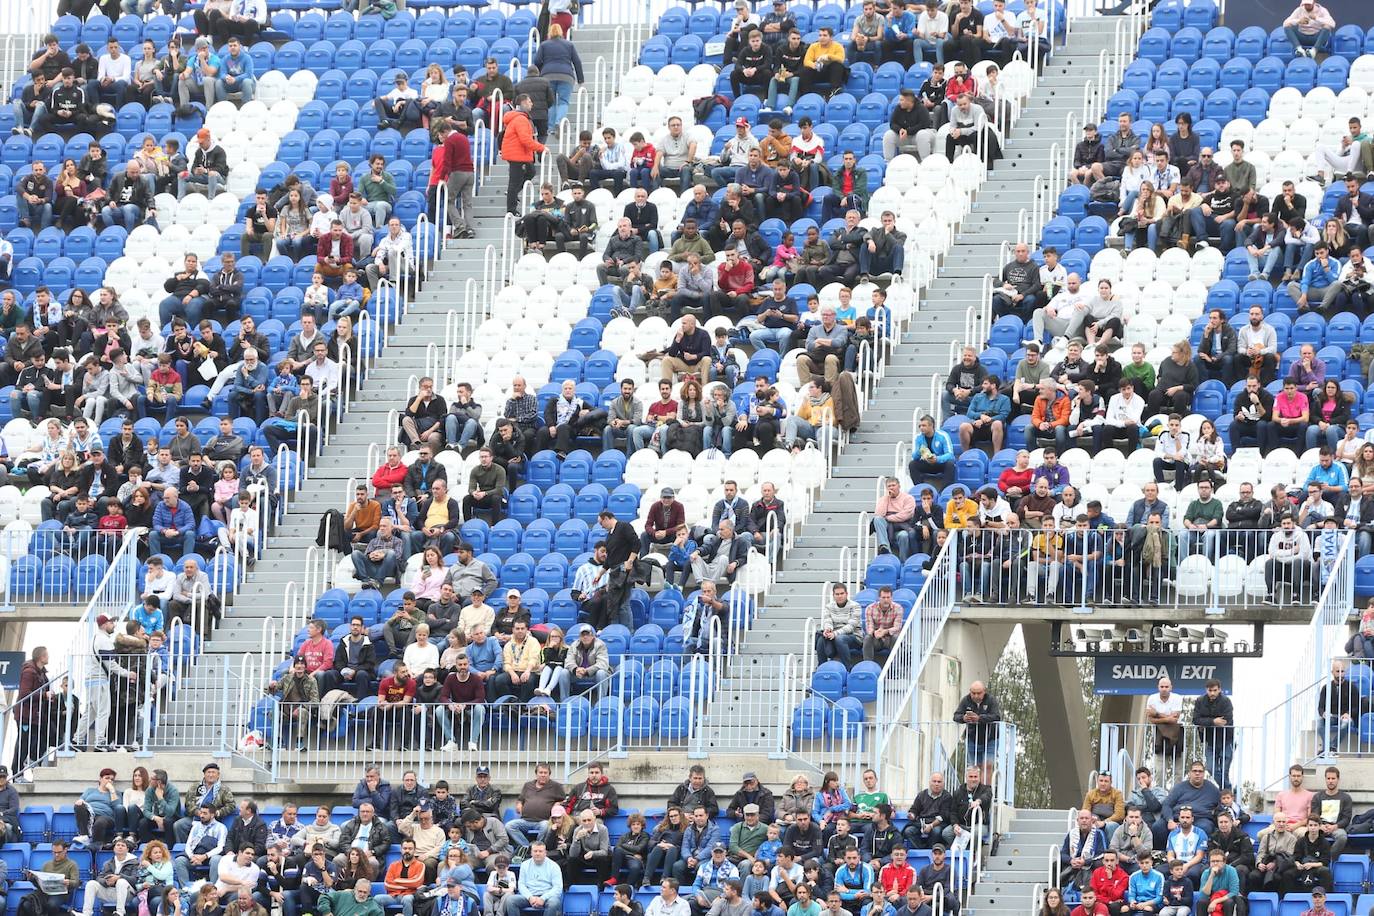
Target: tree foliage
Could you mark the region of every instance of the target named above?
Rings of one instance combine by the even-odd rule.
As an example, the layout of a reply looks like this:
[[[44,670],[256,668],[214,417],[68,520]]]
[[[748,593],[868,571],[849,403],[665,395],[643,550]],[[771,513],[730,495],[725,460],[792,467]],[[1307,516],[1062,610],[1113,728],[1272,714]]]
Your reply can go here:
[[[1023,809],[1045,809],[1053,807],[1049,777],[1044,751],[1045,735],[1035,725],[1039,718],[1025,652],[1015,637],[1000,659],[988,683],[989,692],[999,700],[1004,718],[1019,725],[1016,765],[1016,807]],[[1101,719],[1101,698],[1094,693],[1091,659],[1077,659],[1088,718],[1089,730],[1095,757]]]

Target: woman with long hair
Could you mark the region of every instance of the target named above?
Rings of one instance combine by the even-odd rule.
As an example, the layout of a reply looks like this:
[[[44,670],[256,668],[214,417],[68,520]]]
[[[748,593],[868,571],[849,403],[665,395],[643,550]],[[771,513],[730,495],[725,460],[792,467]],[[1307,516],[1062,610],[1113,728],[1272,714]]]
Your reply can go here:
[[[89,213],[83,208],[84,200],[90,189],[78,172],[77,163],[72,159],[64,159],[53,183],[55,196],[53,216],[54,224],[66,232],[70,232],[76,228],[89,222]]]
[[[1159,224],[1165,215],[1166,205],[1162,195],[1157,193],[1152,183],[1147,181],[1141,183],[1134,207],[1128,219],[1133,220],[1133,225],[1123,226],[1121,230],[1125,249],[1130,251],[1143,241],[1153,250],[1157,244]]]
[[[429,123],[428,119],[433,118],[441,107],[447,102],[451,94],[451,88],[440,65],[432,62],[427,68],[425,77],[420,87],[418,103],[425,123]]]
[[[549,125],[551,130],[555,130],[566,115],[577,86],[584,81],[583,65],[576,47],[566,36],[568,29],[559,21],[554,21],[549,26],[546,40],[539,44],[532,62],[552,85],[555,95],[555,100],[549,111]]]
[[[573,835],[578,823],[562,804],[555,804],[552,808],[549,818],[539,836],[539,841],[544,843],[549,859],[561,867],[565,865],[568,860]]]
[[[1306,447],[1313,448],[1324,445],[1334,452],[1347,421],[1351,419],[1350,402],[1351,396],[1341,389],[1340,384],[1336,379],[1327,376],[1320,389],[1311,392],[1309,398],[1311,405],[1309,411],[1310,424],[1306,431]]]
[[[366,851],[357,847],[350,847],[347,851],[342,866],[338,868],[335,882],[337,886],[346,887],[351,887],[359,880],[373,881],[374,873]]]
[[[1045,892],[1041,907],[1038,916],[1069,916],[1069,909],[1064,902],[1061,890],[1056,887],[1050,887]]]
[[[132,770],[130,787],[125,789],[122,794],[122,803],[126,811],[126,820],[127,828],[124,835],[135,845],[137,845],[143,818],[143,807],[147,791],[151,785],[151,778],[148,770],[141,765]],[[170,856],[168,862],[170,866]]]
[[[447,576],[447,569],[444,563],[442,551],[438,547],[432,546],[424,549],[421,565],[413,580],[409,583],[408,588],[416,596],[416,604],[423,610],[427,610],[432,602],[439,598],[440,589]]]
[[[149,910],[156,910],[160,904],[163,896],[174,883],[173,862],[167,847],[161,840],[153,840],[145,845],[139,864],[139,876],[136,890],[145,897]],[[134,772],[143,771],[145,783],[147,780],[147,771],[141,767]]]
[[[1214,489],[1225,483],[1225,474],[1227,467],[1227,460],[1224,443],[1221,439],[1212,420],[1206,418],[1200,426],[1198,433],[1189,450],[1190,474],[1192,480],[1196,481],[1205,475],[1212,481]]]
[[[275,233],[278,253],[297,261],[311,253],[314,246],[314,241],[310,234],[311,212],[298,187],[293,187],[287,193],[287,200],[279,210]]]
[[[666,877],[671,877],[671,872],[680,855],[680,849],[687,824],[680,807],[671,804],[666,810],[663,818],[654,828],[650,837],[650,845],[643,874],[644,885],[655,883]]]
[[[705,419],[704,412],[705,408],[701,383],[695,378],[689,377],[682,384],[679,396],[679,406],[677,426],[670,434],[670,448],[686,451],[694,457],[702,450],[702,437]]]
[[[547,638],[541,650],[542,667],[539,678],[539,684],[533,693],[561,701],[567,697],[570,673],[564,666],[568,650],[563,631],[559,626],[550,625]]]

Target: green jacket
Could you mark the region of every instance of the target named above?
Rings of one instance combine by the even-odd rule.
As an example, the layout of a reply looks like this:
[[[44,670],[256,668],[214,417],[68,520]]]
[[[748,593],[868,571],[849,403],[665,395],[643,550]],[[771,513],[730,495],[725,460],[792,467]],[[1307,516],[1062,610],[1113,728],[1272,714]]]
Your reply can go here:
[[[145,799],[143,807],[143,813],[145,817],[160,817],[165,820],[175,819],[179,812],[181,806],[179,794],[173,785],[169,783],[166,788],[162,799],[158,799],[155,789],[151,786],[145,790]]]
[[[852,174],[853,178],[853,184],[852,193],[865,207],[868,199],[868,180],[866,170],[856,165]],[[841,167],[835,171],[831,180],[831,188],[837,196],[843,196],[843,183],[844,171]]]
[[[383,908],[371,897],[359,904],[351,889],[322,892],[319,896],[317,909],[320,915],[333,913],[333,916],[384,916]]]
[[[214,811],[214,817],[219,820],[223,820],[232,815],[237,809],[236,803],[233,793],[227,786],[220,782],[217,787],[213,803]],[[183,809],[189,816],[193,816],[195,811],[200,805],[205,786],[202,782],[188,789],[183,796]]]

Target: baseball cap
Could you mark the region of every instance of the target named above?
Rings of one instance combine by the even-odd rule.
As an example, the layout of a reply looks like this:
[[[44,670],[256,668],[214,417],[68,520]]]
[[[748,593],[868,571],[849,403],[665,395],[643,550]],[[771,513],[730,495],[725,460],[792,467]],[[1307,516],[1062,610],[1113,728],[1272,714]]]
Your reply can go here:
[[[566,814],[566,808],[561,804],[554,804],[551,809],[551,817],[560,817]]]
[[[660,493],[660,498],[671,498],[675,497],[675,492],[673,488],[669,487],[663,487]]]
[[[746,771],[742,776],[742,782],[747,782],[752,781],[757,779],[756,773],[752,771]]]
[[[204,140],[211,138],[211,133],[209,129],[203,127],[197,131],[196,135],[197,139]]]
[[[480,766],[476,768],[476,775],[483,776],[490,776],[490,771],[489,767],[485,766]]]
[[[408,78],[406,74],[402,73],[397,73],[394,79],[395,84],[402,84],[408,82]]]
[[[1315,886],[1311,891],[1311,896],[1322,896],[1322,897],[1326,896],[1326,891],[1324,887],[1320,886]]]
[[[110,618],[105,615],[99,615],[96,619],[97,626],[103,626],[110,622]]]
[[[521,597],[521,593],[518,589],[512,588],[508,590],[506,597],[508,598],[513,597],[517,598]]]
[[[727,848],[726,844],[722,842],[716,842],[712,848],[712,852],[725,852]]]
[[[942,852],[946,852],[945,845],[936,843],[932,848],[932,852],[937,851]]]
[[[758,814],[760,811],[759,805],[751,803],[744,806],[743,811],[744,815],[754,814]]]
[[[0,778],[6,778],[10,775],[8,767],[0,766]]]
[[[496,856],[494,861],[496,865],[504,865],[509,866],[511,861],[509,855],[501,854]]]
[[[736,119],[735,124],[736,127],[742,126],[747,127],[749,126],[749,119],[741,116]]]

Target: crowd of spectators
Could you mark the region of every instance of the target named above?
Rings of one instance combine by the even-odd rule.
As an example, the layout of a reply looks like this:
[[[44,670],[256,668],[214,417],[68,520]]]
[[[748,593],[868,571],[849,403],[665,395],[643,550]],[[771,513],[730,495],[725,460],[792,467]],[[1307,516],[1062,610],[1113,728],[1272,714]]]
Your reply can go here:
[[[97,904],[146,907],[149,913],[241,914],[370,913],[513,916],[528,908],[558,916],[565,893],[580,886],[614,889],[618,908],[666,916],[734,916],[752,908],[763,913],[814,916],[822,907],[838,916],[881,906],[906,916],[930,913],[935,894],[958,910],[953,858],[966,851],[977,826],[991,818],[993,797],[979,766],[969,767],[958,790],[945,790],[943,773],[936,773],[902,818],[870,769],[850,791],[832,771],[815,787],[801,774],[779,795],[748,771],[730,797],[717,796],[702,766],[693,764],[654,824],[637,811],[625,812],[604,766],[593,762],[578,785],[560,785],[543,763],[514,795],[494,785],[488,767],[478,766],[466,790],[441,779],[426,787],[411,770],[395,786],[370,765],[352,793],[350,815],[333,818],[330,803],[309,809],[290,802],[266,815],[252,798],[237,798],[213,762],[205,765],[199,783],[182,789],[169,783],[165,770],[136,767],[127,788],[120,787],[116,770],[106,767],[76,803],[79,836],[53,842],[51,859],[34,870],[62,875],[66,892],[33,890],[39,915],[78,911],[91,916]],[[84,887],[70,853],[112,849],[113,853]],[[23,803],[3,791],[7,772],[0,768],[0,815],[15,825]]]

